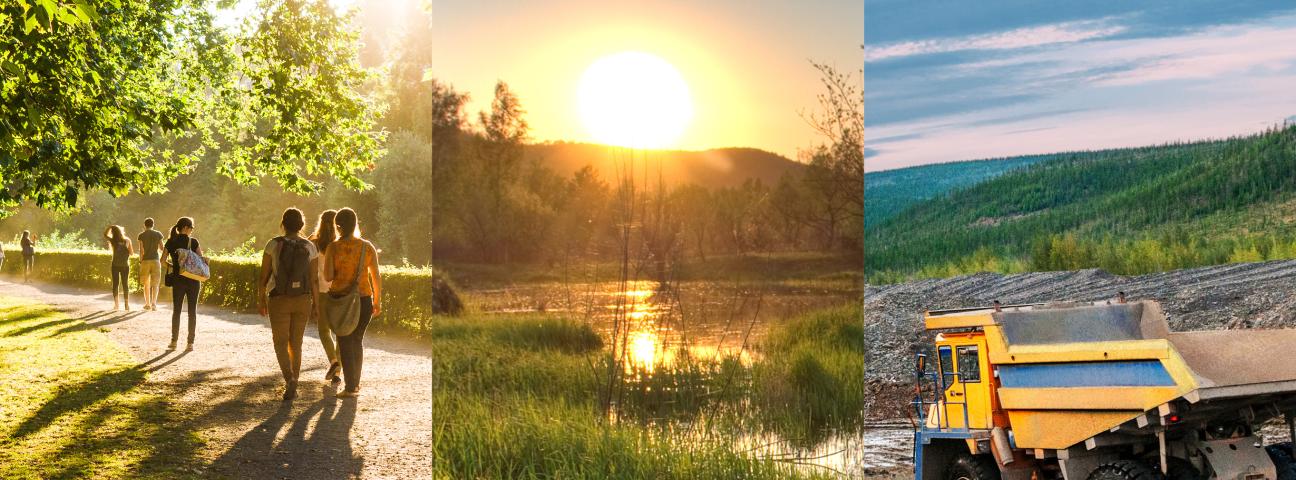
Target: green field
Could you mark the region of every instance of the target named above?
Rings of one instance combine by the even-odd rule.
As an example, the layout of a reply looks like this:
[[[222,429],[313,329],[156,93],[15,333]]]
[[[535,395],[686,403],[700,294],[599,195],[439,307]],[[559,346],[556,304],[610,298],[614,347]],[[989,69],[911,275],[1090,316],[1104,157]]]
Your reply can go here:
[[[144,383],[147,372],[126,353],[97,330],[86,328],[86,324],[43,305],[0,296],[0,478],[13,479],[106,478],[198,478],[195,455],[203,440],[196,434],[185,430],[164,393]]]
[[[608,478],[623,479],[836,478],[828,469],[796,468],[794,459],[761,458],[741,439],[766,433],[776,434],[794,446],[811,446],[829,431],[848,432],[860,427],[863,416],[863,335],[858,305],[810,313],[782,324],[771,333],[753,363],[747,366],[735,359],[681,359],[648,372],[620,376],[609,390],[607,371],[613,360],[602,340],[588,325],[558,316],[541,314],[511,315],[471,314],[435,321],[434,442],[437,478]],[[601,408],[610,391],[615,399],[611,414]]]

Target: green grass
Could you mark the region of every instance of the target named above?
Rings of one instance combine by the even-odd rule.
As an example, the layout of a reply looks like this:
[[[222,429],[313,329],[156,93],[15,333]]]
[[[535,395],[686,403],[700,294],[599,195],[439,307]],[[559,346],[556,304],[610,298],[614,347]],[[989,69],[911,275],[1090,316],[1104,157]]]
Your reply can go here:
[[[611,358],[591,327],[552,314],[500,315],[474,313],[435,321],[431,335],[435,352],[434,443],[437,478],[703,478],[829,478],[827,472],[794,469],[790,464],[747,454],[750,447],[734,440],[771,431],[799,446],[807,446],[835,428],[851,428],[862,421],[862,331],[859,306],[815,312],[776,327],[754,365],[746,366],[735,359],[692,359],[678,354],[670,367],[659,365],[654,372],[635,371],[623,379],[617,395],[617,421],[607,420],[600,408]]]
[[[0,478],[192,478],[200,462],[194,459],[202,438],[179,427],[178,416],[163,394],[145,386],[145,372],[137,367],[131,356],[94,329],[74,328],[85,324],[40,304],[0,296]]]
[[[773,425],[791,439],[804,445],[816,442],[830,431],[861,429],[864,416],[864,337],[862,307],[859,303],[838,308],[819,311],[792,319],[772,330],[762,346],[762,359],[753,366],[754,398],[761,411],[766,413],[764,420]]]

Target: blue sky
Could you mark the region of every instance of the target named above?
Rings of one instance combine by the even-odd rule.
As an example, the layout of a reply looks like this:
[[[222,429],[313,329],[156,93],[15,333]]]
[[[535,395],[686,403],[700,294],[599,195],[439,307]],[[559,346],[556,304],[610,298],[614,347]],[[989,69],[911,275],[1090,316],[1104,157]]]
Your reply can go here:
[[[1024,1],[943,1],[865,0],[866,169],[872,171],[941,162],[1048,152],[1130,146],[1254,133],[1290,118],[1296,121],[1296,2],[1112,1],[1056,2]]]

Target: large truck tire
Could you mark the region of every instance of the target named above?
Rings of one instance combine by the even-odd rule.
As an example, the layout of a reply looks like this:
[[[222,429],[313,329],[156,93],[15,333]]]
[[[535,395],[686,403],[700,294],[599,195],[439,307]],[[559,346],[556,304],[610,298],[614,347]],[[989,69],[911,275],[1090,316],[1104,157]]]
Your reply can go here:
[[[1160,480],[1164,478],[1160,471],[1143,462],[1132,460],[1118,460],[1099,465],[1088,475],[1087,480]]]
[[[1167,480],[1203,480],[1201,472],[1190,462],[1185,459],[1177,457],[1167,457],[1168,472],[1163,476]],[[1151,455],[1144,458],[1151,468],[1159,472],[1160,468],[1160,459],[1159,455]]]
[[[1277,480],[1296,480],[1296,459],[1294,459],[1290,449],[1290,443],[1287,444],[1285,449],[1282,443],[1266,446],[1265,449],[1276,469],[1277,476]]]
[[[957,457],[952,461],[947,469],[945,479],[950,480],[1000,480],[1000,474],[997,464],[990,455],[974,455],[964,454]]]

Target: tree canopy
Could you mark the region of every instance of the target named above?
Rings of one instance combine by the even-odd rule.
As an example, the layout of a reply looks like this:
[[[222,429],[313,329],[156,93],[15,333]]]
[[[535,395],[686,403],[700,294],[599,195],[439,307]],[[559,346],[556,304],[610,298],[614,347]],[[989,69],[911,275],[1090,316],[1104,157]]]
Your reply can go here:
[[[290,192],[316,192],[322,179],[335,178],[352,189],[366,187],[356,174],[370,168],[381,153],[383,134],[376,123],[382,107],[361,89],[371,74],[357,63],[355,29],[324,0],[264,0],[236,34],[214,26],[215,2],[208,0],[93,1],[20,0],[0,7],[0,216],[26,200],[57,211],[72,208],[85,191],[104,190],[118,196],[134,191],[157,193],[211,149],[219,151],[220,172],[246,185],[269,175]]]

